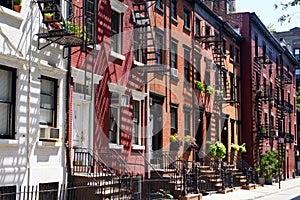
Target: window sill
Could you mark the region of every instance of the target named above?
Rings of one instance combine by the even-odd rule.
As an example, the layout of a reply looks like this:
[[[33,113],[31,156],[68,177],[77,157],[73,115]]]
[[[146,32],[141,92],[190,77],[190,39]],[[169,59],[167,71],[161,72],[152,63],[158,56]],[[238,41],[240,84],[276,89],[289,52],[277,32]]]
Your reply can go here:
[[[155,9],[161,14],[165,13],[164,12],[163,8],[159,7],[160,6],[155,6]]]
[[[173,23],[177,26],[178,23],[177,18],[176,20],[173,16],[172,18],[171,16],[172,22]]]
[[[114,51],[110,51],[110,56],[116,59],[118,59],[124,61],[125,60],[125,56],[121,54]]]
[[[109,143],[109,147],[108,145],[109,149],[123,149],[124,147],[125,146],[113,143]]]
[[[144,66],[144,63],[134,60],[134,65],[137,66]]]
[[[16,147],[20,144],[19,141],[20,140],[8,139],[0,139],[0,147]]]
[[[43,140],[37,141],[36,145],[39,147],[54,148],[58,148],[62,146],[62,142],[59,140],[53,140],[51,139],[47,140],[49,139],[45,140],[47,139]]]
[[[132,146],[132,150],[145,150],[145,146],[144,146],[133,144]]]
[[[20,23],[21,23],[23,19],[22,20],[21,14],[17,12],[7,8],[3,6],[0,6],[0,12],[1,16],[5,21],[14,20],[19,22]]]
[[[187,30],[190,34],[191,30],[191,29],[185,25],[183,27],[186,32]]]

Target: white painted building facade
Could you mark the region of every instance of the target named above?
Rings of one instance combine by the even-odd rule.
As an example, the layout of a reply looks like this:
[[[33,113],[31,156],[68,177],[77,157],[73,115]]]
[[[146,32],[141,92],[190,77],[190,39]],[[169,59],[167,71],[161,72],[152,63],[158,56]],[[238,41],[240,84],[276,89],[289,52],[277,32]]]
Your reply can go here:
[[[66,61],[62,55],[62,48],[53,44],[41,50],[37,49],[37,38],[34,34],[38,33],[41,19],[40,12],[37,5],[28,0],[23,0],[22,9],[20,13],[14,11],[6,5],[0,5],[0,188],[6,186],[16,187],[21,186],[46,184],[50,183],[55,184],[65,183],[66,177],[66,159],[64,142],[66,130],[65,124],[66,118],[66,82],[67,78]]]

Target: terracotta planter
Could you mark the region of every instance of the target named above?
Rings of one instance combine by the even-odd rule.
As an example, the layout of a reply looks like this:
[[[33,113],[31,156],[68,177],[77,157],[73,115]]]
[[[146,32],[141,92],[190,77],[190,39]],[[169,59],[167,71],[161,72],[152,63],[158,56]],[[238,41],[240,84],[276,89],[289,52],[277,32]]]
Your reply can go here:
[[[14,5],[13,8],[13,10],[20,13],[22,6],[20,5]]]

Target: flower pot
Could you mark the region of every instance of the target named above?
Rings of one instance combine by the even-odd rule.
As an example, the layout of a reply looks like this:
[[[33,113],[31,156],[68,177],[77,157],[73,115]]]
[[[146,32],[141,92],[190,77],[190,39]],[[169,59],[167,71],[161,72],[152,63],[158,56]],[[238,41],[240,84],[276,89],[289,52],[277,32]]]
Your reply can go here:
[[[266,184],[265,183],[265,177],[259,177],[258,179],[258,183],[262,185]]]
[[[270,178],[266,178],[265,180],[265,184],[268,185],[272,185],[273,178],[272,177]]]
[[[20,13],[22,6],[20,5],[14,5],[13,8],[13,10]]]

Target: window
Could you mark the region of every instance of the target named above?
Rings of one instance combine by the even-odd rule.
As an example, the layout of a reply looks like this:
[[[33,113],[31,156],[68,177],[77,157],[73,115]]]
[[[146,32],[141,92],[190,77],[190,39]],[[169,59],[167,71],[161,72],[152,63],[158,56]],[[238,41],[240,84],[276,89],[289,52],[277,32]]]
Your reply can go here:
[[[214,76],[215,80],[215,89],[218,90],[219,88],[219,71],[216,67],[215,70],[215,78]]]
[[[140,122],[141,120],[140,109],[141,111],[140,105],[140,101],[133,100],[133,109],[132,113],[133,117],[133,121],[132,138],[132,143],[140,145],[141,131],[141,126]]]
[[[256,71],[255,73],[256,77],[256,90],[259,90],[260,88],[260,79],[259,72]]]
[[[222,69],[223,77],[223,96],[226,97],[227,97],[227,70],[226,69]]]
[[[240,77],[236,77],[236,95],[237,97],[236,98],[239,103],[240,99]]]
[[[16,71],[13,69],[2,66],[0,66],[0,117],[1,115],[0,122],[0,138],[12,139],[14,138],[15,126],[14,122],[15,116],[15,96],[16,80]]]
[[[264,113],[264,124],[267,125],[268,123],[268,113]]]
[[[240,63],[240,55],[239,50],[237,47],[235,51],[236,56],[235,59],[235,63]]]
[[[184,134],[186,135],[190,135],[190,110],[186,109],[184,112]]]
[[[211,114],[210,112],[206,112],[206,141],[211,141],[211,125],[210,127],[211,123]]]
[[[4,200],[15,200],[16,198],[16,187],[15,185],[13,186],[1,186],[0,189],[0,194],[1,200],[3,199]]]
[[[255,56],[257,59],[258,55],[258,37],[259,36],[255,35]]]
[[[196,53],[195,58],[196,77],[196,81],[201,81],[201,59],[202,55],[198,53]]]
[[[177,127],[178,114],[177,109],[178,111],[178,106],[174,105],[171,105],[170,111],[171,123],[171,133],[172,135],[176,133],[177,133],[177,129],[178,125]]]
[[[122,24],[122,18],[121,14],[117,12],[112,10],[111,13],[111,43],[110,48],[111,46],[111,51],[116,52],[121,54],[122,44],[121,30]]]
[[[277,56],[276,58],[276,72],[278,75],[279,71],[279,62]]]
[[[208,25],[206,25],[205,28],[205,36],[208,40],[211,35],[211,27]],[[209,47],[209,43],[207,42],[205,42],[205,49],[208,49]]]
[[[235,129],[235,120],[234,119],[230,119],[231,131],[231,143],[234,143]]]
[[[269,88],[270,86],[269,91],[269,95],[271,99],[273,96],[273,84],[274,83],[270,82],[270,84]]]
[[[266,60],[266,45],[264,42],[262,47],[263,55],[263,62],[267,61]]]
[[[140,32],[142,31],[141,28],[138,28],[134,29],[134,60],[140,62],[142,62],[142,46],[140,40],[141,42],[140,37]]]
[[[230,55],[230,61],[233,62],[234,60],[234,45],[232,44],[229,45]]]
[[[184,28],[190,30],[190,10],[186,8],[184,8]]]
[[[163,36],[160,34],[156,32],[156,49],[157,47],[156,52],[157,64],[162,64],[163,50]]]
[[[58,187],[59,183],[57,182],[53,182],[51,183],[40,183],[39,186],[39,199],[42,200],[53,199],[57,199],[58,197]]]
[[[230,99],[233,100],[234,100],[234,92],[235,88],[234,75],[233,73],[230,73]]]
[[[7,0],[5,1],[0,1],[0,5],[7,8],[12,9],[13,9],[13,2],[15,1],[11,0]]]
[[[177,21],[177,0],[171,0],[171,15],[172,19]]]
[[[109,139],[111,143],[114,143],[119,144],[119,138],[120,112],[120,94],[112,92],[110,96],[110,108],[109,133]]]
[[[300,62],[300,48],[295,48],[294,51],[294,55],[296,59]]]
[[[201,20],[200,19],[196,17],[195,26],[195,34],[196,32],[195,37],[200,37],[201,35]]]
[[[156,0],[156,8],[160,10],[163,10],[163,0]]]
[[[171,68],[177,68],[177,42],[173,41],[171,41]]]
[[[266,77],[263,77],[263,82],[264,94],[265,98],[267,95],[267,88],[266,81]]]
[[[190,50],[186,49],[184,49],[184,76],[185,80],[184,78],[185,83],[189,83],[190,81],[190,71],[189,66],[190,54]]]
[[[209,59],[205,58],[204,61],[206,62],[205,77],[204,76],[205,80],[205,84],[207,85],[211,85],[211,77],[210,73],[211,71],[211,67],[212,61]]]
[[[226,39],[223,39],[223,48],[222,46],[223,50],[223,55],[224,53],[226,57]]]
[[[54,127],[56,127],[57,103],[57,86],[58,88],[57,80],[49,77],[42,76],[41,79],[40,99],[40,124],[49,126]]]

